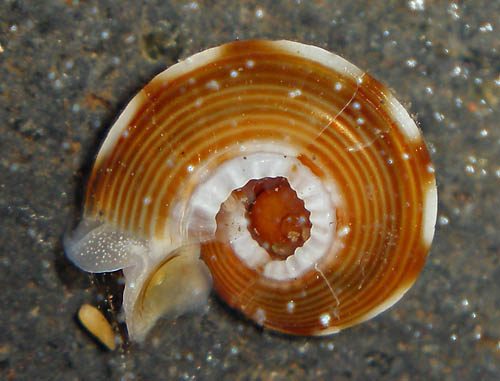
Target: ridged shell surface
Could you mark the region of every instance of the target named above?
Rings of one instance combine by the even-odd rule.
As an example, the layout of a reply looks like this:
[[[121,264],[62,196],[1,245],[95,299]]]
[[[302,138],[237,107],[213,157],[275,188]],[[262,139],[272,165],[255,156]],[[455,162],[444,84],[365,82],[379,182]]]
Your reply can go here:
[[[259,324],[284,332],[301,335],[319,335],[332,333],[370,318],[392,305],[408,290],[423,267],[433,237],[437,203],[434,170],[420,132],[406,111],[386,88],[370,76],[342,58],[319,48],[288,41],[251,41],[231,43],[196,54],[155,77],[128,105],[110,131],[99,153],[88,184],[84,214],[86,223],[103,224],[107,237],[116,234],[128,237],[123,243],[148,248],[160,246],[173,250],[184,245],[201,244],[201,258],[211,274],[215,291],[225,302]],[[311,226],[303,244],[291,255],[277,259],[252,237],[248,209],[234,193],[253,180],[266,180],[284,178],[307,210]],[[80,265],[89,271],[109,271],[124,267],[130,272],[136,260],[116,260],[119,264],[100,267],[98,258],[95,267]],[[110,249],[103,238],[106,261],[112,264],[118,254],[127,257],[127,249]],[[150,263],[163,262],[145,249],[134,252],[155,258]]]

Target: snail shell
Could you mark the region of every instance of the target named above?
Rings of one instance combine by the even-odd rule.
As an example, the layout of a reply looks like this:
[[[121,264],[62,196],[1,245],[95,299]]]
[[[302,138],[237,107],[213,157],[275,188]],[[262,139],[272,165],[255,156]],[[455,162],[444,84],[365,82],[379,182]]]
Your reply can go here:
[[[130,338],[141,342],[160,315],[173,316],[203,307],[211,288],[228,304],[259,324],[286,333],[301,335],[327,335],[366,320],[389,308],[408,290],[423,267],[433,237],[437,208],[437,194],[433,167],[418,127],[386,87],[346,60],[322,49],[290,41],[250,41],[229,43],[197,54],[159,74],[133,98],[111,129],[100,150],[88,184],[82,222],[65,240],[66,255],[81,269],[91,272],[108,272],[123,269],[126,280],[123,303]]]

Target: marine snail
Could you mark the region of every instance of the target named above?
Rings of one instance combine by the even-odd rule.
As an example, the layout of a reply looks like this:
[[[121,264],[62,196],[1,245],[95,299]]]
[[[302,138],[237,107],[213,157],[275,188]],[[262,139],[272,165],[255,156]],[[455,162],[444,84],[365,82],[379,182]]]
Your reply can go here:
[[[388,89],[345,59],[319,48],[289,41],[249,41],[231,43],[200,52],[160,73],[133,98],[112,127],[99,152],[88,183],[83,219],[73,233],[64,238],[67,256],[80,268],[89,272],[109,272],[123,269],[126,281],[123,303],[130,339],[142,342],[159,316],[175,316],[204,306],[212,286],[221,299],[260,325],[286,333],[300,335],[327,335],[371,318],[393,305],[412,285],[423,266],[433,237],[437,208],[437,193],[433,165],[418,127]]]

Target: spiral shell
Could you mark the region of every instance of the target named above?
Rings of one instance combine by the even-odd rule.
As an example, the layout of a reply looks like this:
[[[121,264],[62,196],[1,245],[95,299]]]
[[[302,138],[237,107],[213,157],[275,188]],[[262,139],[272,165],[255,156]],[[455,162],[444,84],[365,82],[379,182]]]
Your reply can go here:
[[[83,221],[65,241],[67,256],[79,267],[92,273],[125,269],[124,307],[130,336],[139,342],[162,313],[172,316],[202,307],[212,286],[220,298],[258,324],[287,333],[302,335],[325,335],[367,320],[393,305],[408,290],[423,267],[433,237],[437,206],[437,195],[433,166],[417,126],[387,88],[351,63],[320,48],[289,41],[252,41],[231,43],[196,54],[159,74],[133,98],[111,129],[99,153],[88,184]]]

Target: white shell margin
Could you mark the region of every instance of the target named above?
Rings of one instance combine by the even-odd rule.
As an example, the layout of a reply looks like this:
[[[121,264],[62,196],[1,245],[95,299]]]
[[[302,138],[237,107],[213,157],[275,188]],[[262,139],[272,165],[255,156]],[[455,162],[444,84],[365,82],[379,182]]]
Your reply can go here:
[[[432,181],[427,187],[425,191],[425,198],[423,214],[423,239],[425,244],[430,248],[433,238],[435,229],[435,225],[437,216],[438,202],[438,198],[437,189],[435,181]]]
[[[232,226],[229,227],[229,238],[231,247],[238,257],[250,268],[264,266],[263,275],[274,280],[288,280],[296,278],[319,263],[332,247],[336,223],[335,207],[341,198],[334,185],[325,186],[312,172],[295,157],[273,152],[256,152],[236,157],[223,163],[201,184],[195,189],[188,203],[184,221],[189,235],[215,236],[216,222],[215,218],[221,207],[233,191],[246,185],[250,180],[268,177],[285,177],[310,214],[310,221],[312,225],[309,238],[302,247],[297,248],[294,255],[289,256],[286,260],[272,260],[268,253],[254,241],[248,230],[244,207],[235,205],[231,213]]]

